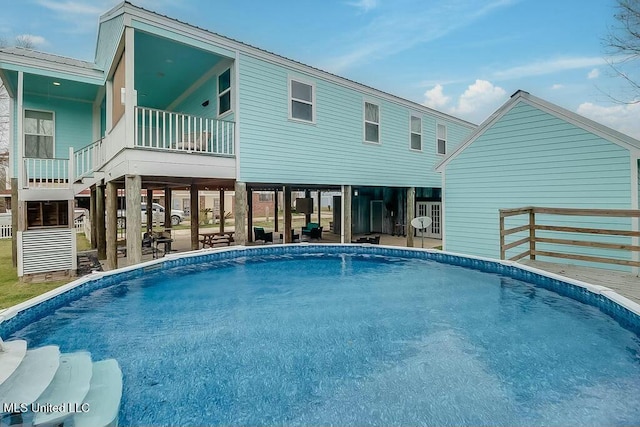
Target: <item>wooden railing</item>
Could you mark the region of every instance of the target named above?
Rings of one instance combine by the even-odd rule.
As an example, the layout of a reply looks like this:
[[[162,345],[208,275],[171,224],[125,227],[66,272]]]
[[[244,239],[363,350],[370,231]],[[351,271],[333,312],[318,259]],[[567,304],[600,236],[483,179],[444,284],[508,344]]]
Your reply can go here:
[[[53,159],[35,158],[24,158],[24,174],[26,186],[30,188],[68,188],[70,176],[69,159],[51,158]]]
[[[585,217],[630,218],[633,224],[633,218],[640,218],[640,210],[551,208],[541,207],[523,207],[512,209],[500,209],[500,258],[505,260],[507,251],[524,245],[528,246],[526,250],[508,258],[510,260],[516,261],[526,257],[535,260],[537,256],[542,256],[636,267],[640,267],[640,261],[636,261],[633,255],[627,259],[614,258],[610,257],[561,252],[550,250],[540,250],[536,247],[538,243],[579,247],[595,248],[619,251],[625,251],[632,254],[640,252],[640,245],[583,239],[547,237],[550,233],[572,233],[576,236],[594,235],[605,236],[619,236],[631,238],[640,238],[640,232],[636,223],[635,230],[628,229],[595,228],[539,224],[536,220],[536,214]],[[505,227],[505,218],[512,217],[526,214],[525,224],[507,229]],[[525,237],[506,244],[506,236],[525,233]],[[539,235],[538,231],[545,233],[545,238]]]
[[[75,152],[71,151],[70,156],[74,161],[74,181],[90,175],[104,164],[105,160],[105,156],[103,144],[103,139],[99,139],[99,140]]]
[[[227,155],[234,155],[234,122],[213,119],[166,111],[142,107],[135,107],[135,123],[134,146],[138,148],[149,148],[185,152],[194,152],[206,154]]]

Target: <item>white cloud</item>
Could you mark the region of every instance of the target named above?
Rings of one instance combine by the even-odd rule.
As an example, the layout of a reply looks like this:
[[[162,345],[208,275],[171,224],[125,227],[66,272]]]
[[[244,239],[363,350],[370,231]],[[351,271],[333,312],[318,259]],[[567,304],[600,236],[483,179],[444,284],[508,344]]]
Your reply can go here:
[[[599,69],[595,68],[594,68],[587,74],[588,79],[594,79],[599,77],[600,73]]]
[[[444,108],[448,104],[450,97],[444,95],[442,85],[438,84],[431,89],[426,91],[424,95],[425,96],[425,100],[423,104],[431,108],[437,109],[439,110]]]
[[[564,85],[560,84],[553,84],[551,88],[553,89],[551,90],[558,90],[564,88]]]
[[[634,104],[628,104],[608,106],[604,106],[598,105],[588,102],[583,103],[578,107],[577,112],[582,115],[635,138],[640,140],[640,122],[637,117],[640,117],[640,101]]]
[[[484,120],[498,108],[507,99],[507,93],[503,88],[494,85],[489,81],[477,79],[473,84],[469,85],[465,92],[461,95],[456,106],[451,109],[451,113],[461,116],[468,120],[476,122]]]
[[[96,7],[95,2],[90,3],[83,1],[65,0],[67,1],[45,0],[38,0],[38,4],[46,8],[57,12],[61,12],[66,14],[81,15],[99,15],[106,11],[102,7],[102,5]]]
[[[494,79],[504,80],[515,79],[526,77],[552,74],[557,72],[575,69],[589,68],[595,66],[606,65],[605,59],[601,57],[570,57],[568,58],[559,58],[547,61],[540,61],[522,65],[496,72],[492,75]]]
[[[355,7],[366,13],[367,12],[377,7],[377,0],[360,0],[356,2],[348,2],[347,4]]]

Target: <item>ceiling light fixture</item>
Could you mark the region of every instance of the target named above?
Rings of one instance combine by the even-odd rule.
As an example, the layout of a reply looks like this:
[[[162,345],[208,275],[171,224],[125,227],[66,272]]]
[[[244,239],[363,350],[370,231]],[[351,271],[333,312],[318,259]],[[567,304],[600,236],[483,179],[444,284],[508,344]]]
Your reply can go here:
[[[55,86],[60,86],[61,84],[60,82],[54,81],[53,84]]]

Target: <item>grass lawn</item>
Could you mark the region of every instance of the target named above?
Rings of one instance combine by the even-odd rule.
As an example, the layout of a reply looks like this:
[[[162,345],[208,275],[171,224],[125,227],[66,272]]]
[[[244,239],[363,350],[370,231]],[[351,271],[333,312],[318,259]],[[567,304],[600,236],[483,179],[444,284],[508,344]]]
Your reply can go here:
[[[18,280],[17,271],[12,265],[11,248],[11,239],[0,239],[0,309],[4,309],[39,295],[69,282],[68,280],[42,283],[22,283]],[[90,246],[88,241],[82,234],[78,234],[77,243],[78,251],[87,250]]]

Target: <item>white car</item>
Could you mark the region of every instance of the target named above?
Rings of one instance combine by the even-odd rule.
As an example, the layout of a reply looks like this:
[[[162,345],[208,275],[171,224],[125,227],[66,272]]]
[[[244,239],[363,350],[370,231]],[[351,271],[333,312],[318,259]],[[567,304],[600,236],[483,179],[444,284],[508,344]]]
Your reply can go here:
[[[152,203],[153,215],[153,222],[155,223],[164,224],[165,210],[163,206],[157,203]],[[175,209],[171,209],[171,225],[174,226],[179,225],[183,221],[184,217],[184,211]],[[126,214],[125,210],[118,210],[118,228],[124,228]],[[147,212],[146,214],[147,205],[142,203],[141,208],[141,216],[142,224],[146,224],[147,218]]]

